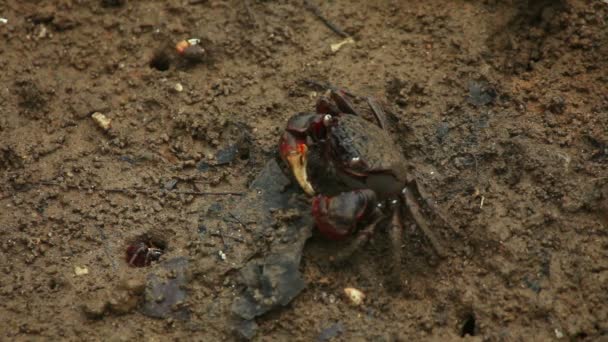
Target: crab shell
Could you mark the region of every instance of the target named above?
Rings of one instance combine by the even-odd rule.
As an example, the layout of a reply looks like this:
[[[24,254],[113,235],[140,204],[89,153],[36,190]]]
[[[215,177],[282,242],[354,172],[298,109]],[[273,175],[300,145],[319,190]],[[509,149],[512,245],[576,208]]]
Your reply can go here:
[[[360,189],[369,189],[375,192],[379,200],[390,198],[399,194],[407,180],[407,164],[401,151],[389,134],[383,129],[359,116],[346,114],[332,117],[326,133],[326,140],[320,143],[321,147],[319,156],[310,155],[309,172],[317,194],[332,195],[345,191]]]

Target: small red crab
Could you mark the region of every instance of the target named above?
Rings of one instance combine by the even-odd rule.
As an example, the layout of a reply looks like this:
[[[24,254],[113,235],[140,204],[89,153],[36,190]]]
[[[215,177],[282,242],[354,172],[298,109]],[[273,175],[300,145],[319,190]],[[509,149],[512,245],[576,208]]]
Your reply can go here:
[[[350,246],[337,256],[337,260],[345,260],[360,246],[370,238],[380,221],[390,216],[390,234],[392,239],[395,268],[400,265],[403,226],[401,212],[404,207],[426,236],[437,254],[443,256],[443,250],[422,214],[417,196],[423,199],[431,209],[437,210],[407,171],[407,163],[399,148],[384,128],[384,114],[381,107],[369,96],[366,101],[378,123],[373,123],[363,118],[360,111],[353,104],[354,96],[343,90],[331,90],[318,100],[315,113],[298,113],[290,118],[279,144],[280,155],[301,187],[308,195],[313,196],[312,211],[317,228],[323,235],[336,240],[345,238],[358,230],[358,234]]]
[[[150,265],[152,261],[157,261],[164,252],[162,248],[156,247],[153,243],[149,242],[140,241],[135,243],[128,246],[126,252],[126,260],[129,266],[136,267],[144,267]]]

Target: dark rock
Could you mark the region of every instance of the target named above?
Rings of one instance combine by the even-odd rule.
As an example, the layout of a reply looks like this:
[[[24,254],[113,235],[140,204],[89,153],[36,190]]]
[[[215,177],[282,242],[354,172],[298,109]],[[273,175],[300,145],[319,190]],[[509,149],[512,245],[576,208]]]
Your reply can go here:
[[[296,250],[288,249],[279,254],[273,254],[261,260],[251,262],[241,269],[241,282],[247,285],[247,289],[243,295],[239,297],[233,302],[232,311],[243,319],[250,320],[265,313],[274,308],[280,306],[285,306],[291,302],[304,288],[305,284],[298,269],[301,254],[301,250]]]
[[[228,164],[232,162],[236,157],[238,154],[238,150],[237,145],[231,145],[219,151],[216,155],[216,165],[218,166]]]
[[[205,225],[201,223],[198,228],[199,235],[201,239],[205,236],[208,231],[208,229]]]
[[[442,122],[437,126],[436,131],[436,135],[437,139],[440,143],[444,141],[445,138],[449,132],[449,124],[445,122]]]
[[[233,328],[237,335],[241,338],[248,340],[252,339],[254,337],[258,327],[257,323],[253,320],[238,320],[234,323]]]
[[[167,318],[169,317],[182,320],[188,320],[191,314],[186,307],[181,306],[184,302],[187,296],[185,288],[189,278],[187,272],[189,261],[184,257],[177,257],[166,261],[160,264],[160,268],[156,272],[148,274],[144,299],[144,303],[141,309],[141,313],[147,316],[155,318]]]
[[[132,165],[136,163],[135,159],[131,156],[126,155],[124,156],[120,156],[118,160],[126,162]]]
[[[344,330],[343,326],[341,322],[338,322],[322,330],[320,334],[318,336],[316,340],[318,342],[323,342],[328,341],[335,337],[339,336],[343,331]]]
[[[476,106],[482,106],[487,105],[493,103],[497,95],[496,90],[487,83],[483,82],[471,81],[469,84],[469,93],[468,102]]]
[[[271,160],[251,184],[249,193],[240,201],[232,212],[232,216],[243,222],[256,222],[263,228],[256,232],[259,238],[264,238],[264,234],[271,230],[273,234],[282,234],[274,239],[267,251],[261,251],[262,257],[249,261],[240,271],[240,282],[246,286],[242,294],[233,301],[232,312],[238,317],[244,320],[249,321],[275,308],[287,306],[305,287],[305,283],[299,271],[302,252],[306,241],[311,236],[312,224],[310,215],[303,215],[294,221],[287,223],[284,231],[272,229],[273,219],[271,212],[284,209],[294,209],[309,212],[308,205],[295,200],[299,190],[284,191],[290,181],[283,173],[275,160]]]
[[[211,166],[210,164],[204,161],[200,161],[200,162],[196,164],[196,168],[198,171],[203,172],[208,171]]]
[[[566,106],[566,102],[564,98],[558,95],[549,98],[547,102],[546,106],[549,111],[554,114],[562,114],[565,110]]]
[[[124,5],[126,2],[126,0],[102,0],[101,3],[103,7],[118,7]]]
[[[178,180],[176,179],[172,179],[166,182],[165,181],[164,188],[166,190],[173,190],[177,184],[178,182]]]

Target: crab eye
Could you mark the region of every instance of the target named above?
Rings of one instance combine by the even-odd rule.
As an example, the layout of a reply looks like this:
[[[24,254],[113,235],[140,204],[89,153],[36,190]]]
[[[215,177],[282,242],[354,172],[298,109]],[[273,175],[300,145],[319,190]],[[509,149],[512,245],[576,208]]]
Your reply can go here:
[[[329,126],[332,120],[332,116],[328,114],[327,114],[325,115],[324,115],[323,119],[323,123],[325,126]]]

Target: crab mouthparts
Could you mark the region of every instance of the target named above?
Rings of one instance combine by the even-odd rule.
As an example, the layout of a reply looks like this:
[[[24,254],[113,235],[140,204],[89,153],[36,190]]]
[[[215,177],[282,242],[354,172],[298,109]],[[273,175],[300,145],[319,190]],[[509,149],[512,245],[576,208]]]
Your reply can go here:
[[[286,156],[287,161],[290,166],[294,176],[301,187],[308,195],[313,196],[315,192],[312,186],[308,180],[307,171],[307,161],[306,154],[308,149],[305,144],[298,144],[297,151],[293,151]]]

